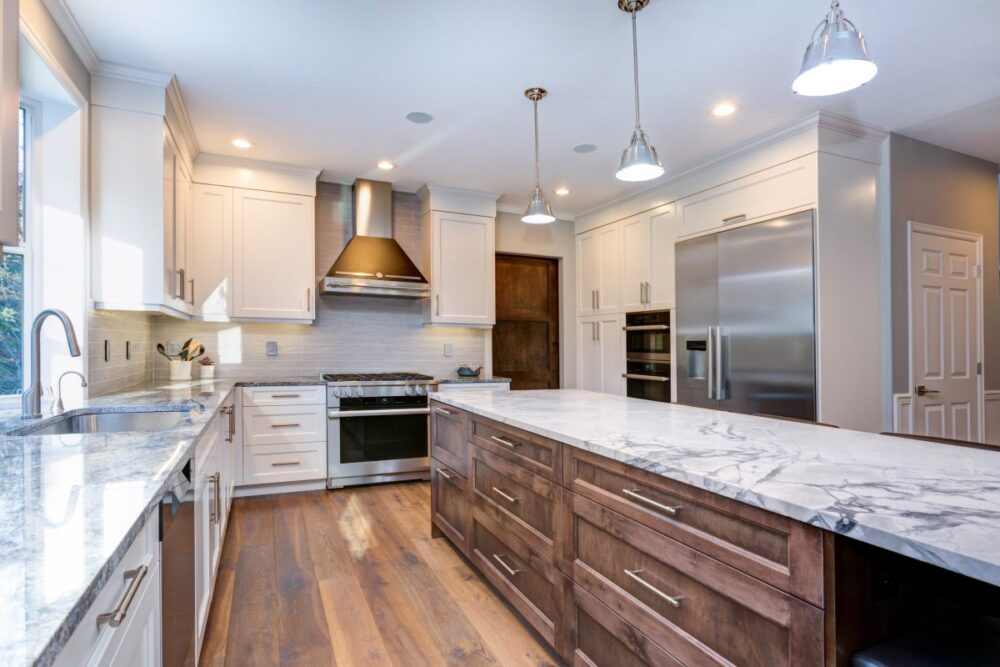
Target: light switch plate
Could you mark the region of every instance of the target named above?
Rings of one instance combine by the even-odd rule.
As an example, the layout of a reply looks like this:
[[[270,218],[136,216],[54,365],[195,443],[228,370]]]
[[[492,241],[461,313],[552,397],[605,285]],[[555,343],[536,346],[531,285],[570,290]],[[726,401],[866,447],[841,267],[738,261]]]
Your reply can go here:
[[[449,343],[445,343],[443,353],[444,357],[453,357],[453,345]]]
[[[276,341],[266,341],[266,355],[269,357],[274,357],[278,356],[278,345]]]

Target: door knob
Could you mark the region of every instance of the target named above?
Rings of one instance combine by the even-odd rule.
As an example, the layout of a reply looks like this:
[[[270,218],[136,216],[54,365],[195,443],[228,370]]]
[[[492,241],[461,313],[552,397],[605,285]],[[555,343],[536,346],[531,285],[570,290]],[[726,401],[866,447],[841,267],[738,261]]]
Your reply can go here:
[[[938,394],[941,392],[938,390],[932,390],[923,385],[918,385],[915,389],[917,396],[924,396],[930,394]]]

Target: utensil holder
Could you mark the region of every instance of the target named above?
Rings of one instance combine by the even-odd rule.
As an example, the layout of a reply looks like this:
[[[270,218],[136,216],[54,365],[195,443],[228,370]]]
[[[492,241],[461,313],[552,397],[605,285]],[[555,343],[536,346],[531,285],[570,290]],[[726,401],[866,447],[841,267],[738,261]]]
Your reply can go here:
[[[169,376],[170,380],[187,380],[191,379],[191,372],[192,362],[173,359],[170,362],[170,372]]]

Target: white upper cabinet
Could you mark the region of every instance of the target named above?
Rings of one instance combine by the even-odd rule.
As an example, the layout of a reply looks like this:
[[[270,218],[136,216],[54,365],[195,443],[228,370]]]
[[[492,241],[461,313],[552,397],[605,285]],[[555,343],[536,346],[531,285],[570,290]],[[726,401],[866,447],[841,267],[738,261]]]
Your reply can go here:
[[[15,0],[0,0],[0,245],[18,245],[19,239],[17,172],[18,168],[19,60],[18,50],[19,40],[19,3]]]
[[[312,320],[314,316],[315,280],[314,197],[251,190],[235,189],[233,193],[234,246],[233,251],[233,317],[295,320]]]
[[[426,323],[433,324],[490,327],[495,323],[495,194],[429,187],[421,190],[423,214],[424,260],[431,286],[431,297],[424,310]]]
[[[620,239],[620,227],[616,224],[610,224],[577,236],[578,264],[578,306],[580,315],[621,312]]]
[[[656,209],[649,213],[649,228],[650,238],[649,281],[646,293],[646,308],[654,310],[673,309],[675,305],[675,243],[677,231],[675,208],[673,203]]]
[[[647,309],[647,292],[650,282],[651,265],[650,222],[647,215],[638,215],[620,222],[622,243],[621,282],[622,306],[624,313]]]
[[[189,246],[189,299],[192,303],[193,315],[206,319],[224,319],[231,313],[232,293],[233,238],[233,188],[198,183],[193,185],[191,190],[192,236]]]
[[[191,218],[189,209],[191,181],[188,169],[184,163],[177,145],[169,131],[165,127],[163,149],[163,170],[164,192],[163,196],[164,270],[164,303],[180,313],[191,314],[193,305],[190,294],[190,273],[188,264]]]

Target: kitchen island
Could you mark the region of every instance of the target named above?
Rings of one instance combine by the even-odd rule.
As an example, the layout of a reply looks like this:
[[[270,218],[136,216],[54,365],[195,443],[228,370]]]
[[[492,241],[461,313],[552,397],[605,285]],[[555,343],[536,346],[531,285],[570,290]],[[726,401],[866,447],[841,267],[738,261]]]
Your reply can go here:
[[[885,554],[929,564],[920,576],[957,573],[974,599],[992,598],[1000,582],[1000,453],[573,390],[496,393],[459,392],[434,395],[432,457],[448,488],[435,477],[434,530],[450,538],[569,661],[582,654],[596,661],[597,646],[580,646],[585,628],[619,638],[622,653],[602,658],[624,660],[627,654],[655,664],[659,650],[682,662],[730,660],[741,664],[842,664],[845,636],[856,650],[874,637],[840,624],[863,570]],[[730,635],[719,635],[712,627],[729,625]],[[869,612],[858,605],[851,613],[861,619]],[[738,626],[754,635],[731,633]]]

